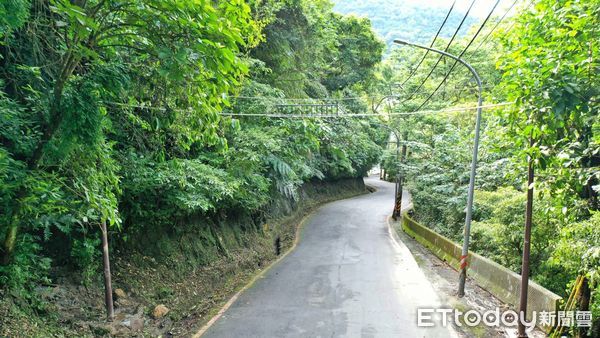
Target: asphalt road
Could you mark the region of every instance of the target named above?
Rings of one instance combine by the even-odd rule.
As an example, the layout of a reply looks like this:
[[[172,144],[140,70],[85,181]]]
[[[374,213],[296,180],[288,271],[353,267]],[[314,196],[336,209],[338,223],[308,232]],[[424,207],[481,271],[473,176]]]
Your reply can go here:
[[[432,328],[418,328],[417,323],[417,308],[439,306],[439,301],[431,285],[420,270],[413,256],[404,244],[393,239],[386,222],[393,205],[394,185],[370,177],[366,183],[377,188],[376,192],[324,205],[305,222],[301,239],[295,250],[265,273],[257,282],[239,296],[229,309],[207,330],[203,337],[455,337],[453,330],[440,327]]]

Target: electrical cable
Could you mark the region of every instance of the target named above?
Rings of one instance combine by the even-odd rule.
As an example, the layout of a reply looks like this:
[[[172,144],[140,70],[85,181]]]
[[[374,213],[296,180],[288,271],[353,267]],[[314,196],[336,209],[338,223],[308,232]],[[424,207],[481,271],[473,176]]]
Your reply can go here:
[[[460,58],[463,56],[482,30],[493,13],[500,1],[501,0],[497,0],[489,13],[482,23],[481,25],[467,45],[459,55],[458,58]],[[437,92],[443,84],[448,78],[458,63],[459,62],[455,60],[449,71],[447,72],[445,76],[435,89],[423,102],[417,109],[418,110],[422,108]]]
[[[493,28],[487,34],[479,45],[470,53],[474,53],[478,51],[480,47],[484,44],[494,31],[498,28],[500,24],[505,18],[512,9],[520,0],[515,0],[513,3],[499,20]],[[461,88],[458,96],[460,97],[464,91],[468,83],[472,78],[471,74],[460,86]],[[504,32],[505,35],[511,30],[514,25],[514,21]],[[534,0],[531,0],[525,8],[527,10],[533,4]]]
[[[473,54],[474,53],[479,50],[479,49],[487,40],[491,35],[498,27],[512,9],[520,0],[515,0],[507,10],[502,16],[496,23],[494,26],[486,35],[482,40],[480,44],[473,50]]]
[[[437,61],[431,69],[429,73],[426,77],[407,99],[404,100],[403,103],[413,98],[414,96],[422,87],[431,76],[438,65],[441,61],[443,57],[441,54]],[[465,21],[469,14],[476,0],[473,0],[472,2],[460,23],[458,27],[451,38],[444,51],[448,51],[449,48],[456,37]]]
[[[434,37],[430,45],[431,49],[434,45],[439,35],[446,23],[450,15],[451,14],[456,3],[456,0],[454,0],[454,1],[451,6],[442,23]],[[428,50],[427,49],[420,61],[409,75],[400,85],[401,87],[406,83],[415,75],[417,71],[428,55],[430,51]]]
[[[378,116],[401,115],[412,115],[427,114],[449,112],[453,112],[469,110],[474,110],[478,108],[489,108],[505,106],[514,104],[514,102],[502,102],[500,103],[483,105],[481,106],[459,107],[436,110],[429,110],[405,112],[373,113],[366,113],[335,115],[314,115],[288,114],[253,113],[218,113],[222,116],[233,116],[266,117],[295,118],[303,118],[312,117],[316,118],[323,117],[359,117]],[[103,101],[104,104],[134,108],[153,110],[165,111],[168,109],[161,107],[156,107],[144,105],[127,104],[108,101]],[[189,112],[191,109],[181,109],[175,108],[169,110],[180,112]]]
[[[507,35],[512,29],[515,25],[516,23],[517,22],[513,20],[513,21],[509,27],[504,31],[504,35]],[[525,7],[525,11],[529,10],[531,7],[535,2],[535,0],[531,0],[527,6]]]
[[[288,102],[302,102],[325,101],[337,102],[340,101],[346,101],[371,100],[377,100],[382,99],[388,97],[399,97],[402,95],[382,95],[380,96],[354,97],[334,98],[289,98],[275,97],[253,96],[231,96],[227,97],[228,99],[251,100],[260,100],[269,99],[280,100]],[[429,91],[420,91],[419,94],[429,94]],[[461,88],[450,89],[449,91],[459,91]],[[494,86],[486,85],[482,88],[492,88]]]
[[[500,103],[483,105],[479,106],[461,107],[450,108],[438,110],[427,110],[404,112],[376,113],[363,113],[353,114],[355,113],[338,115],[334,114],[328,115],[323,114],[319,115],[299,114],[284,114],[262,113],[220,113],[221,116],[242,117],[259,117],[282,118],[347,118],[364,117],[385,116],[408,115],[418,115],[435,114],[451,112],[460,112],[470,110],[475,110],[478,108],[492,108],[513,105],[515,102],[502,102]]]

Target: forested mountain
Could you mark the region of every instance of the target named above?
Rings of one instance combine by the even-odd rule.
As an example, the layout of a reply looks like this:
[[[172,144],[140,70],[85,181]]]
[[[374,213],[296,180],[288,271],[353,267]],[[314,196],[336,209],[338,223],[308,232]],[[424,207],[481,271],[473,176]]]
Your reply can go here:
[[[392,46],[393,39],[398,38],[415,42],[426,43],[432,40],[447,14],[450,4],[447,8],[408,1],[382,0],[335,0],[334,10],[341,13],[361,16],[369,18],[375,31],[384,39],[388,47]],[[449,17],[444,28],[439,34],[443,37],[450,37],[458,27],[465,13],[465,10],[455,8]],[[459,32],[460,36],[464,35],[472,25],[478,22],[480,18],[470,15],[465,21]]]

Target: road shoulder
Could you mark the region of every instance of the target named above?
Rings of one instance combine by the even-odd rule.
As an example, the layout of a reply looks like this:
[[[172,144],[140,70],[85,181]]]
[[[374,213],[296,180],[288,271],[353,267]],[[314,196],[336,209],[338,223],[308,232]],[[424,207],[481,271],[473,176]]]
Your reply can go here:
[[[459,278],[458,272],[419,243],[404,232],[399,221],[393,221],[390,216],[388,219],[388,225],[393,236],[396,240],[403,243],[411,252],[425,276],[429,281],[438,295],[442,304],[455,309],[465,312],[469,310],[475,310],[481,313],[498,308],[502,311],[510,309],[508,305],[500,301],[487,291],[478,286],[472,279],[468,278],[466,286],[466,292],[465,297],[461,298],[457,297],[456,292],[457,282]],[[501,327],[497,328],[480,325],[473,327],[459,326],[453,323],[453,327],[458,334],[462,337],[516,337],[516,330],[505,327]],[[537,329],[529,336],[533,338],[541,338],[547,336],[541,331]]]

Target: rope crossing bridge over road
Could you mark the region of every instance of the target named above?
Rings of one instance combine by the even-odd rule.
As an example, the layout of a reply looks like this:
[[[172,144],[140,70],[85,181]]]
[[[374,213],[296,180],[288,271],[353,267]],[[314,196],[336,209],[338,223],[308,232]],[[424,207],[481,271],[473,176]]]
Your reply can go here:
[[[323,99],[315,99],[311,98],[303,99],[286,98],[256,97],[239,96],[230,98],[233,100],[242,101],[249,103],[258,103],[258,105],[263,106],[263,111],[259,113],[252,113],[225,111],[220,114],[223,116],[254,116],[258,117],[262,116],[269,117],[294,118],[334,118],[341,117],[348,114],[342,101],[353,101],[357,100],[356,98],[348,99],[333,99],[329,98]]]
[[[474,111],[478,108],[493,108],[513,105],[515,102],[501,102],[492,104],[448,108],[444,109],[430,110],[404,111],[397,111],[381,113],[377,111],[361,113],[348,112],[342,104],[338,103],[304,104],[276,104],[271,107],[274,109],[269,109],[262,113],[228,112],[224,112],[220,113],[221,116],[238,117],[255,117],[278,118],[355,118],[382,116],[419,115],[439,114],[444,113],[457,113],[470,111]]]
[[[455,107],[432,110],[403,111],[379,112],[376,108],[364,110],[359,113],[347,111],[347,103],[361,99],[356,98],[330,99],[281,99],[277,98],[277,102],[273,102],[274,98],[264,97],[232,97],[232,99],[257,100],[264,106],[264,110],[260,112],[236,112],[226,110],[218,114],[221,116],[238,117],[292,118],[293,119],[297,118],[301,119],[308,118],[359,118],[380,116],[423,115],[447,113],[463,113],[469,111],[474,111],[478,108],[493,108],[513,105],[515,102],[503,102],[481,105]],[[131,104],[107,101],[104,101],[105,104],[134,108],[151,110],[168,111],[166,107],[153,106],[148,103]],[[189,112],[192,108],[184,109],[170,108],[175,111]],[[377,101],[381,101],[380,97]]]
[[[346,114],[346,112],[338,102],[333,103],[325,103],[293,104],[278,104],[274,105],[275,111],[287,117],[295,116],[298,117],[339,117],[340,114]]]

